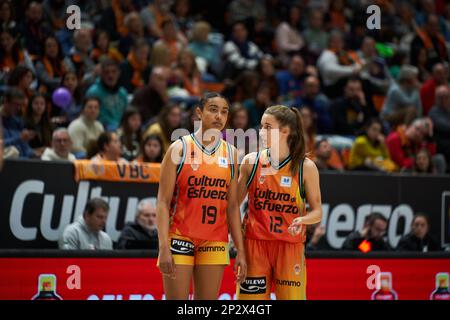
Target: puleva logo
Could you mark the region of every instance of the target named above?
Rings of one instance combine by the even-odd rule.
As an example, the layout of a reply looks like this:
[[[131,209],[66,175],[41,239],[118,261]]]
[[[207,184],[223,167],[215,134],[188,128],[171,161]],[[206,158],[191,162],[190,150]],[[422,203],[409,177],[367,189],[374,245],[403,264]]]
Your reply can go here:
[[[266,277],[247,277],[245,281],[244,282],[240,284],[240,292],[244,294],[262,294],[266,292]]]

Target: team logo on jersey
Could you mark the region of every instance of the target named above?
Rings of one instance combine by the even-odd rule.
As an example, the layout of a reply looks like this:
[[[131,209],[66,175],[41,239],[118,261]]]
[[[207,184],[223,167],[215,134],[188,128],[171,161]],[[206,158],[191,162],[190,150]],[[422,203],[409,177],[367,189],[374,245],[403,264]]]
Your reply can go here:
[[[265,177],[265,175],[261,175],[259,179],[259,183],[262,184],[264,183],[266,175]]]
[[[228,162],[227,158],[223,157],[218,157],[218,161],[219,167],[227,168],[228,166]]]
[[[284,176],[281,177],[280,186],[285,187],[291,187],[292,181],[292,177]]]
[[[199,163],[196,163],[195,161],[191,163],[191,168],[195,171],[197,171],[199,167]]]
[[[299,275],[301,271],[301,268],[299,264],[295,264],[294,267],[294,273],[297,275]]]
[[[171,242],[171,250],[172,254],[185,255],[190,256],[194,256],[194,244],[191,242],[183,240],[176,239],[172,239]]]
[[[245,281],[244,282],[240,284],[240,292],[243,294],[262,294],[266,293],[266,277],[247,277]]]

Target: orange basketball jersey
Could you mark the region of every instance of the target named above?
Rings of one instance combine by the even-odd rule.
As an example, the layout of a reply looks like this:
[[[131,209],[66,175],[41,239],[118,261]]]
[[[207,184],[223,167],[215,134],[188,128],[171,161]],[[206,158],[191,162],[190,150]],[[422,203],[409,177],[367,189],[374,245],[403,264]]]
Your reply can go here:
[[[177,168],[177,177],[174,195],[172,199],[170,212],[171,216],[170,232],[184,236],[213,241],[221,241],[228,242],[227,208],[228,204],[228,189],[231,181],[234,177],[234,170],[231,145],[221,139],[212,149],[208,149],[201,144],[193,134],[180,138],[183,145],[182,161]]]
[[[303,161],[301,162],[299,173],[293,177],[290,166],[291,162],[290,156],[277,166],[274,166],[271,162],[269,148],[257,153],[256,160],[247,183],[248,193],[248,209],[244,224],[245,228],[245,236],[250,239],[263,240],[279,240],[293,243],[304,242],[306,238],[305,227],[298,236],[293,236],[288,232],[288,228],[294,219],[305,214],[305,198],[303,186],[299,181],[303,181],[302,173]]]

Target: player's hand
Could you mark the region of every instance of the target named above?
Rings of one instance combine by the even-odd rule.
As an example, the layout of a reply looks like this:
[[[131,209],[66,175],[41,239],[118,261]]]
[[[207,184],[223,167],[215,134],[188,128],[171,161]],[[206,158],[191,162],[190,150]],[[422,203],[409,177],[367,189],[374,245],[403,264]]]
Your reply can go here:
[[[175,279],[176,277],[176,268],[173,257],[171,253],[169,248],[165,248],[161,249],[160,247],[159,254],[159,267],[160,271],[163,275],[164,276],[170,277],[171,279]]]
[[[304,226],[304,225],[302,222],[302,217],[298,217],[297,219],[296,217],[288,228],[288,232],[293,236],[297,236],[303,230]]]
[[[245,279],[247,275],[247,267],[246,258],[244,253],[238,251],[235,261],[234,267],[233,267],[236,278],[236,282],[240,284],[245,281]]]

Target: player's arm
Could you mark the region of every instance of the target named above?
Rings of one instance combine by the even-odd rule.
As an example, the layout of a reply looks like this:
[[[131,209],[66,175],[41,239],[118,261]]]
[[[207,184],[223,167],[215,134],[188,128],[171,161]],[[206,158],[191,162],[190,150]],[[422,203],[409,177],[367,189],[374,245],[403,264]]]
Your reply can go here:
[[[304,162],[303,170],[304,178],[304,183],[307,201],[309,205],[310,211],[304,216],[294,219],[294,220],[289,228],[289,232],[292,234],[298,234],[301,230],[300,225],[306,225],[315,224],[320,222],[322,218],[322,210],[321,197],[319,177],[319,173],[317,168],[313,161],[306,158]]]
[[[247,193],[247,183],[249,179],[254,162],[256,158],[256,153],[251,153],[246,155],[243,159],[239,172],[238,185],[238,205],[241,205],[245,198]]]
[[[157,206],[157,225],[159,245],[159,267],[162,273],[174,277],[175,267],[169,245],[169,227],[170,215],[169,217],[170,204],[173,196],[176,180],[177,172],[177,167],[181,158],[182,147],[182,143],[178,140],[171,145],[167,151],[161,164]]]
[[[238,203],[238,179],[237,174],[238,164],[236,147],[232,147],[233,157],[233,163],[235,175],[231,181],[230,186],[228,190],[228,198],[227,217],[231,235],[232,238],[237,251],[237,255],[235,260],[234,269],[235,274],[237,278],[237,282],[241,283],[245,280],[247,269],[246,258],[243,240],[243,235],[241,227],[240,203]]]

